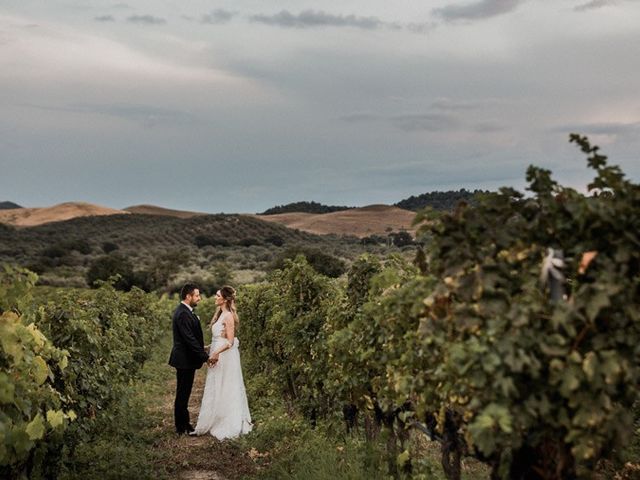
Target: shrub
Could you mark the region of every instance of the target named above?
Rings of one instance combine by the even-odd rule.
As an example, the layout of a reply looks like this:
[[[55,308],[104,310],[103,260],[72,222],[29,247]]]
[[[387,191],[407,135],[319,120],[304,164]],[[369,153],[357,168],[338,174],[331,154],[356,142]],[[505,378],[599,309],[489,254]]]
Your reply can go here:
[[[107,254],[119,249],[119,248],[118,244],[111,242],[107,241],[102,243],[102,250]]]

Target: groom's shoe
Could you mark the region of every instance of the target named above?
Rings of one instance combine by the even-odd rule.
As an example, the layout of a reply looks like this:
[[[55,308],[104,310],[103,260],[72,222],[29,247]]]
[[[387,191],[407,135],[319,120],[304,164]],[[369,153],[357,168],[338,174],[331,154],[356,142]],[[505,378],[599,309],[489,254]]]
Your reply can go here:
[[[194,437],[199,435],[194,431],[196,430],[191,430],[193,431],[188,432],[188,436]]]

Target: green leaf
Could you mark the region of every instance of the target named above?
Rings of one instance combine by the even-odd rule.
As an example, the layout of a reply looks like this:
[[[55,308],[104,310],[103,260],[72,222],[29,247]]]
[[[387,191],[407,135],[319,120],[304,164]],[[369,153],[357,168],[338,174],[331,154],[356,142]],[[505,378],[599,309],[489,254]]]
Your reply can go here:
[[[398,467],[402,468],[410,459],[410,454],[408,450],[404,450],[402,453],[397,456],[396,462],[398,466]]]
[[[33,361],[33,365],[32,372],[36,381],[37,385],[42,385],[46,380],[50,372],[48,367],[46,363],[41,356],[36,356]]]
[[[582,363],[582,368],[586,375],[588,380],[592,381],[595,375],[598,362],[597,355],[592,351],[586,354],[584,359]]]
[[[47,420],[51,427],[56,428],[62,425],[64,421],[64,414],[62,410],[56,410],[58,411],[51,410],[47,410]]]
[[[68,355],[65,353],[63,353],[63,356],[58,363],[60,369],[63,370],[68,366]]]
[[[562,374],[562,383],[560,387],[560,392],[565,398],[569,398],[572,392],[576,390],[580,384],[580,380],[579,375],[575,368],[566,368]]]
[[[25,430],[30,440],[37,440],[41,439],[44,435],[45,431],[45,426],[44,421],[42,416],[39,412],[34,419],[28,424]]]
[[[3,372],[0,372],[0,403],[10,403],[14,401],[15,386],[10,380],[9,376]]]
[[[586,306],[586,310],[587,318],[592,321],[596,318],[601,310],[606,307],[610,305],[610,298],[608,294],[603,290],[599,290],[593,295],[589,299]]]

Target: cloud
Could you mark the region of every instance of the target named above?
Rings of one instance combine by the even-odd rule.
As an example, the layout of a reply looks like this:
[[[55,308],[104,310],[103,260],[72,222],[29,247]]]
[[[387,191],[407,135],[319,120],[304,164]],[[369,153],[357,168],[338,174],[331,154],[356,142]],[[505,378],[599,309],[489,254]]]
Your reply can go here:
[[[373,121],[378,120],[382,117],[379,115],[367,112],[353,112],[355,113],[346,114],[339,117],[339,119],[348,123],[355,123]]]
[[[450,5],[432,10],[433,14],[440,17],[447,22],[480,20],[508,13],[516,9],[525,0],[482,0],[464,5]]]
[[[139,104],[127,104],[123,103],[103,104],[78,103],[57,107],[27,104],[25,106],[42,110],[83,114],[94,114],[119,118],[136,122],[146,127],[152,127],[160,125],[190,125],[198,122],[194,115],[184,111]]]
[[[94,21],[101,22],[115,22],[115,18],[111,15],[102,15],[104,16],[100,16],[94,17]]]
[[[283,10],[275,15],[263,15],[265,14],[251,15],[249,18],[251,21],[268,25],[290,28],[302,28],[331,26],[338,27],[351,27],[370,30],[377,29],[386,24],[376,17],[364,17],[352,15],[336,15],[327,13],[322,11],[306,10],[298,14],[293,14],[286,10]]]
[[[424,23],[409,23],[404,25],[405,29],[411,32],[419,34],[423,34],[428,33],[435,29],[437,25],[435,22],[426,22]]]
[[[37,27],[30,27],[29,20],[19,17],[4,17],[0,15],[0,43],[5,42],[14,48],[0,48],[0,64],[12,64],[10,75],[0,71],[0,92],[11,88],[22,89],[25,82],[37,75],[40,81],[32,96],[40,92],[59,99],[61,95],[70,93],[74,85],[81,84],[91,91],[99,85],[112,95],[134,83],[138,84],[149,83],[149,89],[175,87],[179,88],[216,85],[220,88],[219,92],[244,88],[256,94],[256,83],[241,77],[236,73],[208,64],[204,66],[195,62],[178,61],[170,56],[151,53],[99,35],[91,35],[71,27],[47,22]],[[183,53],[200,53],[200,44],[182,43],[181,48]]]
[[[457,111],[462,111],[481,110],[498,104],[499,102],[494,99],[468,100],[453,100],[449,98],[443,97],[435,100],[431,103],[431,108],[443,111],[448,111],[452,112]]]
[[[455,129],[459,127],[459,122],[453,117],[449,115],[436,113],[419,113],[417,114],[407,114],[397,115],[390,117],[391,124],[400,129],[406,132],[424,131],[433,132],[439,132],[447,130]]]
[[[204,24],[211,24],[215,25],[228,23],[238,13],[229,11],[222,9],[217,9],[209,14],[202,15],[200,22]]]
[[[608,6],[619,4],[619,0],[592,0],[588,2],[574,7],[574,11],[581,12],[596,9],[603,7]]]
[[[159,25],[168,23],[164,18],[157,17],[150,15],[134,15],[127,18],[127,21],[131,23],[151,25]]]
[[[356,28],[364,30],[376,30],[384,28],[389,30],[400,31],[406,31],[419,34],[429,33],[438,25],[434,22],[410,23],[386,22],[375,16],[337,15],[318,10],[304,10],[298,14],[294,14],[286,10],[283,10],[278,13],[272,15],[260,14],[249,15],[247,18],[252,22],[285,28],[297,28],[299,29],[321,27],[345,27]]]
[[[433,132],[472,132],[484,134],[502,132],[506,130],[506,126],[500,122],[487,118],[487,115],[494,118],[495,114],[490,114],[496,106],[500,106],[505,103],[499,99],[490,98],[455,100],[448,98],[436,98],[425,110],[414,113],[385,114],[373,113],[369,111],[358,111],[342,115],[337,118],[341,121],[354,124],[359,123],[384,122],[406,132],[424,131]]]
[[[381,115],[368,112],[356,112],[340,116],[339,119],[345,122],[350,123],[386,122],[397,128],[406,132],[424,131],[437,132],[448,130],[458,129],[461,125],[459,121],[451,115],[442,113],[432,112],[404,114],[388,115]]]
[[[111,8],[116,9],[130,9],[133,8],[128,5],[129,4],[122,3],[113,4]]]
[[[501,132],[505,131],[506,127],[496,122],[488,121],[484,121],[486,122],[481,122],[477,124],[473,127],[473,130],[478,133],[485,134]]]

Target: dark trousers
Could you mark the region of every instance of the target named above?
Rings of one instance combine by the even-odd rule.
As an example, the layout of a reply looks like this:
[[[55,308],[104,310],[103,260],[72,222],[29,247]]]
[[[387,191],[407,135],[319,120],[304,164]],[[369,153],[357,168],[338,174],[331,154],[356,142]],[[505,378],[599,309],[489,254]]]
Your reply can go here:
[[[174,414],[176,430],[179,433],[187,432],[191,430],[188,408],[188,404],[193,384],[195,372],[195,369],[178,369],[176,371],[177,384],[174,408]]]

